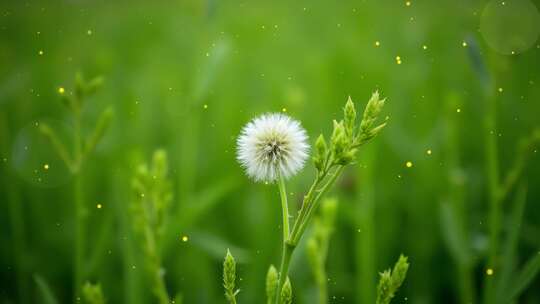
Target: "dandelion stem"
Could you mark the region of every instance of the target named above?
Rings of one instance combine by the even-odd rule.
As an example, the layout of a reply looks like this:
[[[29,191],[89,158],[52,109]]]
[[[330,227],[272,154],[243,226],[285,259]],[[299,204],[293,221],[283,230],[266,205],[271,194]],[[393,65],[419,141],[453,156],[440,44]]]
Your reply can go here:
[[[290,231],[289,228],[289,215],[287,197],[286,189],[284,180],[281,174],[279,174],[278,183],[279,190],[280,194],[282,210],[283,224],[283,242],[286,242],[288,240]]]

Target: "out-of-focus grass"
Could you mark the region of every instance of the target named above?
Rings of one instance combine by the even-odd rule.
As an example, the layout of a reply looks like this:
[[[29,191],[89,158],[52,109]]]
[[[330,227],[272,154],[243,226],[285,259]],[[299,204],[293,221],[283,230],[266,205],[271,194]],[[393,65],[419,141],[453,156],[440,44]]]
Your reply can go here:
[[[88,208],[86,280],[99,283],[109,303],[146,303],[152,301],[137,238],[133,235],[129,213],[130,183],[136,167],[159,147],[169,154],[174,196],[162,250],[168,292],[183,292],[185,303],[224,303],[219,270],[226,247],[237,257],[241,303],[255,303],[264,300],[264,279],[269,264],[278,262],[280,247],[280,213],[277,187],[249,182],[235,161],[235,140],[241,126],[256,113],[282,110],[302,121],[311,136],[328,131],[328,119],[337,118],[348,95],[360,104],[377,88],[387,97],[388,126],[373,146],[361,151],[357,169],[347,171],[334,194],[340,198],[340,209],[327,260],[328,289],[332,301],[347,303],[374,302],[377,272],[388,267],[402,251],[411,263],[408,276],[396,300],[412,303],[459,302],[474,295],[479,302],[486,273],[489,200],[483,138],[495,135],[501,176],[512,167],[519,140],[538,126],[539,72],[540,50],[537,45],[520,55],[502,56],[489,49],[478,32],[479,19],[486,1],[412,1],[409,7],[405,1],[288,2],[192,1],[169,3],[118,3],[78,1],[8,2],[0,4],[0,269],[0,303],[36,303],[43,299],[43,285],[63,304],[72,300],[73,213],[72,178],[55,187],[32,180],[33,171],[15,161],[49,154],[51,148],[45,145],[26,151],[14,144],[27,137],[23,129],[45,119],[71,124],[58,95],[58,87],[71,88],[73,76],[80,70],[87,76],[103,75],[106,83],[82,111],[82,131],[88,135],[101,111],[113,104],[116,114],[110,130],[86,165],[83,196]],[[540,212],[533,203],[540,197],[538,148],[534,146],[520,183],[527,184],[527,192],[515,191],[501,204],[500,237],[502,269],[494,268],[493,278],[513,283],[526,282],[528,272],[516,273],[540,247],[537,236]],[[495,130],[484,129],[486,93],[462,43],[472,36],[478,41],[481,57],[492,75]],[[295,303],[306,303],[315,296],[315,284],[302,254],[292,260]],[[296,210],[313,172],[310,166],[288,184],[291,209]],[[536,303],[540,298],[537,289],[526,288],[519,303]],[[456,225],[461,237],[448,243],[447,225]],[[515,250],[504,248],[507,239],[516,244]],[[516,204],[524,209],[522,219],[518,219]],[[504,267],[509,261],[516,264],[512,271]],[[538,286],[538,277],[528,286]]]

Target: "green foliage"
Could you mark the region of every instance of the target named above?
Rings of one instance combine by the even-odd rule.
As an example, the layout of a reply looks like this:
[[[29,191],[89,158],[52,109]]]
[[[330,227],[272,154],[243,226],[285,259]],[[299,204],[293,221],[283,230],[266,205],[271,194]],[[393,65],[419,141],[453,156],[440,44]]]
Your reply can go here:
[[[379,284],[377,290],[377,304],[389,304],[394,297],[400,287],[405,279],[409,265],[407,258],[401,254],[392,271],[388,270],[383,271],[380,276]]]
[[[83,303],[92,304],[105,304],[106,302],[102,292],[101,285],[99,284],[93,284],[89,282],[86,282],[83,287],[82,290],[83,297],[85,302]]]
[[[360,133],[355,133],[356,113],[350,97],[344,108],[344,119],[339,122],[333,121],[334,127],[328,150],[322,136],[317,139],[316,148],[316,153],[313,159],[317,172],[314,182],[305,196],[298,216],[295,220],[292,232],[289,233],[289,219],[285,187],[280,180],[279,187],[281,196],[283,216],[283,249],[277,293],[279,295],[285,279],[288,275],[288,269],[294,250],[314,215],[320,200],[331,188],[343,171],[344,167],[353,162],[358,147],[366,143],[380,132],[386,123],[381,124],[373,128],[373,124],[378,118],[384,104],[384,100],[380,100],[377,92],[372,95],[364,111],[364,116],[360,125]]]
[[[372,139],[386,126],[386,122],[378,125],[374,127],[374,124],[378,119],[385,102],[385,99],[379,99],[379,93],[375,92],[366,105],[360,125],[357,128],[356,121],[356,112],[354,104],[350,96],[345,105],[343,112],[343,120],[339,121],[333,120],[333,130],[330,142],[330,148],[327,148],[323,135],[319,136],[316,142],[315,154],[313,158],[315,166],[318,171],[318,175],[323,177],[335,166],[343,166],[353,162],[358,148]]]
[[[94,94],[103,83],[103,78],[99,76],[88,81],[84,80],[81,74],[77,74],[75,84],[74,92],[68,92],[62,87],[59,92],[62,102],[70,111],[75,124],[72,135],[74,139],[75,145],[72,153],[68,152],[66,145],[59,138],[55,130],[45,123],[40,124],[39,128],[43,135],[48,138],[51,144],[73,174],[78,173],[84,161],[94,150],[108,129],[113,115],[112,107],[107,107],[100,115],[90,135],[85,137],[82,133],[82,119],[81,114],[85,101]]]
[[[159,303],[164,304],[169,302],[169,298],[164,281],[164,270],[161,262],[160,249],[160,242],[165,228],[167,213],[172,197],[171,185],[167,175],[168,171],[167,153],[162,150],[156,150],[153,155],[150,168],[145,163],[139,166],[132,181],[133,199],[131,207],[133,218],[133,225],[134,229],[138,234],[142,241],[142,245],[145,255],[145,262],[152,284],[152,290]]]
[[[329,198],[322,201],[320,215],[314,219],[313,231],[313,235],[308,239],[306,248],[309,264],[317,285],[318,293],[318,303],[323,304],[328,303],[327,281],[328,281],[325,267],[331,234],[334,230],[334,225],[338,204],[336,199],[333,198]]]
[[[40,295],[40,299],[43,304],[58,304],[58,302],[54,294],[49,285],[44,278],[37,274],[36,273],[33,277],[38,289]]]
[[[221,278],[216,279],[216,269],[229,247],[239,265],[249,265],[242,273],[240,300],[249,303],[264,303],[264,277],[271,262],[279,269],[277,195],[265,185],[250,186],[234,162],[235,140],[241,125],[255,113],[283,111],[302,122],[312,142],[311,156],[321,155],[316,172],[325,170],[325,157],[331,149],[332,119],[342,120],[347,137],[351,120],[340,111],[350,95],[357,105],[354,133],[359,134],[364,104],[376,88],[388,98],[377,126],[389,115],[392,121],[373,143],[359,148],[350,168],[346,168],[327,193],[339,198],[340,215],[330,242],[328,285],[339,303],[373,303],[378,279],[376,266],[405,247],[415,269],[407,274],[407,303],[483,303],[483,290],[494,297],[488,304],[539,302],[538,274],[517,289],[518,278],[527,278],[523,268],[540,248],[539,232],[540,214],[533,204],[539,200],[540,155],[538,142],[522,149],[520,138],[539,128],[540,96],[537,41],[531,48],[512,55],[497,54],[478,30],[487,1],[405,1],[248,2],[234,1],[176,1],[164,5],[147,0],[118,5],[110,1],[87,2],[83,1],[2,1],[2,72],[0,84],[0,266],[3,270],[0,303],[40,304],[45,298],[33,275],[39,272],[59,303],[74,303],[85,280],[99,278],[109,303],[157,303],[145,260],[144,239],[133,228],[131,179],[140,161],[158,146],[168,150],[173,199],[168,209],[158,247],[170,298],[181,288],[185,303],[224,303]],[[497,162],[500,167],[495,195],[500,200],[495,258],[492,266],[489,256],[491,177],[486,170],[492,162],[485,151],[488,138],[496,140]],[[290,262],[296,303],[316,302],[313,276],[304,251]],[[286,184],[292,225],[316,171],[309,167]],[[104,110],[114,107],[114,114],[100,141],[91,140]],[[87,155],[76,173],[75,113],[80,106],[80,152]],[[521,39],[513,23],[500,26],[501,42]],[[62,173],[65,184],[35,184],[36,177]],[[72,272],[75,239],[82,243],[79,277]],[[302,252],[310,244],[318,219],[310,221]],[[34,142],[24,130],[38,133],[44,141]],[[446,120],[454,127],[454,137],[448,137]],[[323,180],[312,193],[313,201],[324,185]],[[393,302],[404,302],[401,288]],[[77,70],[85,71],[86,77],[73,78]],[[490,290],[481,281],[485,279],[495,283]],[[72,97],[86,95],[80,104]],[[509,301],[514,289],[522,291]],[[190,236],[186,243],[178,239],[184,235]],[[519,159],[526,149],[525,163]],[[524,197],[521,187],[530,189]],[[321,209],[312,212],[319,219]],[[391,22],[380,22],[380,15]]]
[[[225,296],[229,303],[233,304],[237,304],[236,298],[237,293],[238,295],[239,290],[235,290],[236,278],[236,263],[234,258],[228,249],[223,263],[223,286],[225,290]]]

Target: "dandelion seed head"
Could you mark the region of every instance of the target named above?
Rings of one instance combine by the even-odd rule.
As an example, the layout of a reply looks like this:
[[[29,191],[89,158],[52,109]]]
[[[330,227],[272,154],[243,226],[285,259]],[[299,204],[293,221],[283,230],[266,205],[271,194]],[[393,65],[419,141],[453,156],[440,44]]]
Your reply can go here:
[[[292,176],[302,169],[308,156],[309,146],[307,142],[308,138],[306,132],[302,127],[300,123],[281,113],[273,113],[269,114],[265,114],[254,119],[245,126],[237,140],[237,158],[243,168],[244,167],[247,175],[256,181],[272,182],[278,179],[279,175],[286,179]]]

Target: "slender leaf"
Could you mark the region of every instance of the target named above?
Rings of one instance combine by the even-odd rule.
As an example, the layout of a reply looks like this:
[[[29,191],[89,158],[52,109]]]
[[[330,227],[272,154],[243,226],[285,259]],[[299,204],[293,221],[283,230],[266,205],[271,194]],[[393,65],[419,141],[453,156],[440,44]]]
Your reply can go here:
[[[38,290],[41,296],[41,303],[46,304],[57,304],[59,303],[56,298],[53,292],[49,286],[45,279],[38,274],[34,274],[34,280],[37,284]]]

